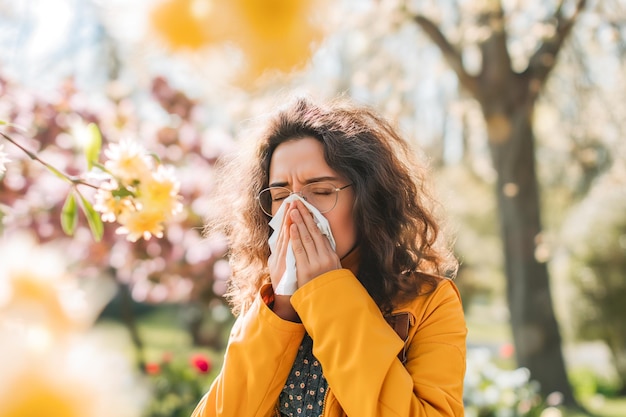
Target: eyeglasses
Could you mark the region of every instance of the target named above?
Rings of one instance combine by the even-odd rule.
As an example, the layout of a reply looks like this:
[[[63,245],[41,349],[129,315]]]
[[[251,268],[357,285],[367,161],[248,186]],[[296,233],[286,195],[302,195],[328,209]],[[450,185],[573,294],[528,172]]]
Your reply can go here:
[[[271,217],[278,209],[284,200],[292,194],[297,194],[320,211],[320,213],[325,213],[330,211],[336,206],[338,199],[338,193],[353,184],[348,184],[342,187],[336,187],[334,184],[326,182],[316,182],[305,185],[297,193],[285,187],[270,187],[265,189],[260,192],[257,198],[264,213]]]

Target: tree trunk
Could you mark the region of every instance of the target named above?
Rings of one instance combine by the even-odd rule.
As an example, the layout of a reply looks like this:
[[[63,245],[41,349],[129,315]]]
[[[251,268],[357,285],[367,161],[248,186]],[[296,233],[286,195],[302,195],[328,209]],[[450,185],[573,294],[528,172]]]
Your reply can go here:
[[[569,383],[561,350],[561,336],[553,310],[547,265],[536,258],[535,253],[538,241],[541,237],[540,203],[534,156],[534,137],[532,129],[532,103],[518,101],[507,114],[495,111],[492,102],[482,104],[487,123],[491,154],[497,175],[496,190],[507,283],[507,295],[517,362],[530,370],[532,379],[540,382],[542,396],[558,391],[563,395],[563,404],[570,406],[577,406]]]
[[[541,237],[540,203],[534,156],[534,141],[532,117],[535,101],[553,68],[560,49],[586,4],[586,0],[577,0],[573,12],[568,17],[564,13],[563,2],[559,2],[553,16],[554,34],[543,41],[529,59],[527,69],[521,73],[514,71],[508,48],[505,13],[500,0],[482,1],[483,8],[477,19],[478,26],[488,35],[479,42],[482,60],[481,71],[475,76],[466,71],[461,51],[451,43],[435,23],[423,15],[416,15],[412,18],[438,47],[447,63],[457,75],[461,86],[480,103],[487,126],[489,144],[494,168],[497,173],[497,197],[507,283],[507,294],[517,361],[519,365],[530,369],[531,378],[541,383],[541,392],[544,396],[556,391],[563,395],[563,404],[580,409],[574,397],[569,383],[561,350],[561,338],[552,305],[547,265],[537,260],[535,253],[538,241]]]

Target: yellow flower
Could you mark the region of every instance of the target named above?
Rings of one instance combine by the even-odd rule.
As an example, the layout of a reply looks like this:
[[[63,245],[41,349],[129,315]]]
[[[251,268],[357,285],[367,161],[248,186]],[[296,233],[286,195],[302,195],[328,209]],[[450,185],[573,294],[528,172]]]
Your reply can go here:
[[[241,21],[247,23],[247,28],[238,28],[238,31],[247,29],[266,40],[281,40],[282,36],[308,20],[315,6],[319,6],[320,2],[316,0],[303,0],[296,2],[289,0],[230,0],[230,4],[233,10]]]
[[[0,417],[36,417],[43,416],[66,417],[103,417],[111,415],[111,405],[116,406],[113,414],[117,417],[138,417],[145,397],[145,387],[141,386],[127,360],[119,353],[104,348],[103,341],[91,341],[89,336],[52,346],[45,350],[33,349],[33,345],[25,342],[20,336],[10,333],[0,333],[3,343],[0,347]]]
[[[153,159],[149,158],[146,150],[135,142],[125,140],[117,144],[113,144],[105,151],[105,155],[110,159],[105,162],[105,167],[114,177],[101,184],[95,195],[94,209],[101,213],[102,220],[107,222],[117,221],[121,226],[116,230],[116,234],[127,234],[127,240],[134,242],[143,237],[147,240],[154,236],[160,239],[163,235],[163,223],[182,211],[181,197],[179,193],[180,184],[175,177],[173,167],[160,165],[153,169]]]
[[[78,282],[67,275],[67,266],[63,252],[50,246],[38,246],[34,238],[24,233],[4,237],[0,242],[0,328],[5,327],[34,328],[43,329],[46,338],[65,334],[86,327],[93,318],[91,308],[86,301],[84,292],[78,287]]]
[[[150,177],[141,182],[138,187],[138,199],[141,207],[151,211],[161,212],[166,219],[182,211],[182,205],[178,194],[180,186],[174,175],[174,171],[172,167],[167,167],[160,165],[155,173]]]
[[[116,181],[112,179],[100,185],[94,197],[94,209],[101,213],[101,217],[104,222],[113,222],[120,216],[127,212],[134,210],[133,200],[130,195],[122,196],[114,195],[114,191],[118,190],[119,187]]]
[[[150,14],[150,24],[160,37],[166,41],[170,48],[175,50],[188,48],[194,50],[201,48],[210,42],[214,42],[223,36],[224,29],[223,20],[219,19],[222,14],[218,10],[227,0],[167,0],[157,4]]]
[[[142,181],[137,184],[136,197],[129,197],[128,205],[117,213],[116,218],[121,227],[116,230],[116,234],[126,234],[129,241],[134,242],[141,238],[148,240],[153,236],[159,238],[163,236],[164,223],[180,212],[183,207],[180,201],[179,188],[179,182],[175,179],[173,168],[160,165],[151,176],[144,177]],[[113,217],[109,210],[107,218]]]
[[[124,139],[116,144],[110,144],[104,153],[108,159],[105,163],[105,168],[115,177],[121,181],[123,186],[132,186],[143,179],[151,175],[152,164],[152,160],[145,148],[136,142],[128,139]]]
[[[0,417],[31,417],[47,415],[53,410],[55,417],[82,417],[85,410],[90,408],[88,402],[90,398],[84,387],[75,383],[65,386],[59,384],[49,376],[37,375],[37,370],[26,370],[23,374],[17,376],[12,382],[13,387],[2,401],[0,408]],[[17,387],[22,387],[18,391]]]
[[[231,9],[231,14],[236,23],[230,25],[233,29],[231,37],[243,52],[248,65],[244,75],[242,81],[247,77],[255,78],[261,76],[266,70],[275,70],[287,72],[305,64],[310,57],[315,44],[321,41],[323,34],[320,22],[325,5],[323,0],[232,0],[228,2]]]
[[[127,241],[135,242],[141,238],[148,240],[153,236],[159,238],[163,237],[163,224],[167,219],[167,214],[160,211],[149,209],[128,212],[118,218],[118,222],[122,225],[116,231],[117,234],[127,234]]]
[[[229,44],[239,48],[243,53],[247,66],[239,80],[249,82],[260,76],[267,70],[289,71],[306,63],[311,55],[313,45],[323,38],[322,21],[327,9],[327,0],[169,0],[155,7],[151,15],[152,26],[160,36],[167,40],[173,50],[185,48],[199,49],[205,46]]]

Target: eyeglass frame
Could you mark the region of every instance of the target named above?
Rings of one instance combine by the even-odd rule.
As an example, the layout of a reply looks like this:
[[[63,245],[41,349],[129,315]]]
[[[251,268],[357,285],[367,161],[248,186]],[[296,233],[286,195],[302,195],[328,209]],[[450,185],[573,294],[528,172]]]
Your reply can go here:
[[[269,214],[264,208],[261,199],[261,194],[269,190],[274,189],[283,189],[289,191],[289,194],[285,198],[285,199],[294,194],[298,194],[306,201],[308,200],[302,195],[302,191],[293,191],[286,187],[280,186],[271,186],[263,189],[257,194],[256,199],[258,202],[259,206],[264,214],[270,217],[274,216],[273,214]],[[304,185],[302,188],[317,184],[328,184],[334,187],[333,191],[336,197],[335,202],[331,208],[320,212],[322,214],[332,211],[336,206],[338,201],[338,197],[339,192],[353,185],[355,183],[350,183],[344,186],[338,187],[331,182],[327,181],[317,181]]]

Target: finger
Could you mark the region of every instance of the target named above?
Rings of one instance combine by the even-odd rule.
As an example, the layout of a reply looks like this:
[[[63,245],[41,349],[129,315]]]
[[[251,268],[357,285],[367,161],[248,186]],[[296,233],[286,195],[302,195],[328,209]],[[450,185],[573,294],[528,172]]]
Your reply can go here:
[[[307,252],[308,259],[317,254],[318,251],[317,247],[317,243],[314,239],[303,218],[302,214],[296,206],[296,209],[292,210],[290,214],[297,231],[299,241],[303,248]],[[290,229],[293,231],[293,227]]]
[[[297,267],[296,272],[299,287],[302,286],[314,278],[324,273],[341,267],[340,262],[335,252],[331,250],[320,253],[314,252],[307,246],[306,241],[301,233],[303,225],[295,222],[291,225],[290,231],[291,241]],[[307,235],[310,236],[307,231]]]
[[[278,237],[275,249],[270,255],[268,262],[268,266],[270,270],[270,275],[273,285],[276,286],[283,275],[286,264],[285,264],[290,236],[289,229],[291,221],[286,214],[278,230]]]
[[[278,232],[279,234],[277,242],[277,248],[286,248],[287,244],[289,240],[289,227],[292,222],[289,215],[288,215],[291,208],[291,203],[289,203],[285,209],[285,214],[283,218]]]
[[[296,259],[296,265],[298,265],[298,270],[302,269],[306,265],[310,265],[311,255],[307,250],[304,245],[302,241],[302,235],[301,235],[297,225],[295,223],[290,226],[289,233],[291,244],[291,248]]]
[[[298,203],[297,208],[302,218],[308,232],[315,244],[317,252],[327,249],[332,251],[332,247],[327,237],[328,236],[323,235],[318,226],[313,216],[307,208],[300,202],[296,202]]]

